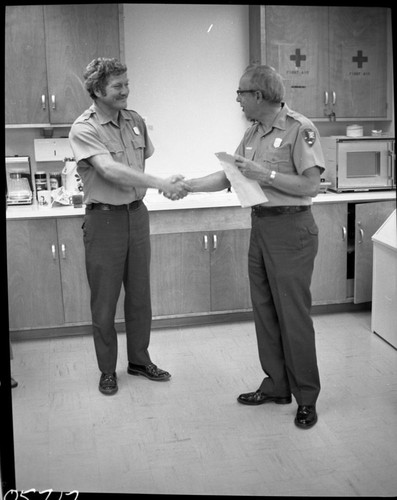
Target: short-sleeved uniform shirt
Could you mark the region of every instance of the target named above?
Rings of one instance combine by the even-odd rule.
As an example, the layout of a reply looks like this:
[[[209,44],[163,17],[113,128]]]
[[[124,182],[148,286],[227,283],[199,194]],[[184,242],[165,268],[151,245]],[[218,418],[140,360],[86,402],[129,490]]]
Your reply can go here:
[[[114,160],[139,171],[144,172],[145,166],[145,160],[153,154],[154,148],[148,135],[146,125],[142,117],[136,111],[123,109],[119,111],[119,124],[103,114],[95,103],[74,121],[70,131],[69,138],[74,157],[78,165],[77,170],[83,181],[84,203],[105,203],[117,205],[126,204],[143,198],[146,192],[146,188],[137,187],[132,190],[127,191],[103,178],[91,164],[89,158],[98,154],[110,153]]]
[[[283,174],[300,175],[307,169],[318,165],[322,173],[326,169],[317,129],[309,119],[300,114],[289,109],[284,102],[283,106],[270,128],[265,130],[264,126],[260,123],[256,123],[247,129],[241,142],[236,151],[237,154],[260,163],[270,169]],[[312,205],[312,198],[307,196],[297,196],[279,191],[270,184],[269,186],[261,186],[269,201],[264,206],[303,205]]]

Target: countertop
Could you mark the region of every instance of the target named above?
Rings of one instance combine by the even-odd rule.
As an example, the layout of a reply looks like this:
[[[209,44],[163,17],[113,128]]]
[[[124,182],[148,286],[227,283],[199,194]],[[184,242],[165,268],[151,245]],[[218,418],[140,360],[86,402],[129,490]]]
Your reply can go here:
[[[210,208],[223,207],[235,207],[240,205],[237,197],[235,193],[226,191],[211,193],[196,193],[190,194],[181,200],[172,201],[159,194],[154,190],[148,190],[144,200],[149,211],[155,211]],[[6,219],[8,220],[37,218],[81,216],[85,214],[85,207],[75,208],[72,206],[61,206],[50,208],[40,207],[36,204],[31,205],[19,206],[8,206],[6,212]],[[396,199],[396,190],[388,190],[386,191],[376,191],[364,192],[334,193],[329,191],[320,194],[313,199],[313,204],[327,203],[356,202],[394,200]]]

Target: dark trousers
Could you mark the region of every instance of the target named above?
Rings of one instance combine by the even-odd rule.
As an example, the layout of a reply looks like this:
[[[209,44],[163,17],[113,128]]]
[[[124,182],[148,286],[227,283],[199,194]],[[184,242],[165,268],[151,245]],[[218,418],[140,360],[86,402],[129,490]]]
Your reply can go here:
[[[249,274],[251,295],[260,361],[266,376],[259,389],[269,395],[284,396],[292,393],[299,405],[315,405],[320,389],[320,381],[317,363],[313,323],[310,315],[311,303],[310,287],[315,257],[318,249],[318,229],[310,211],[291,214],[261,217],[252,214],[252,225],[249,255]]]
[[[117,356],[117,335],[114,323],[117,303],[123,283],[125,291],[124,309],[126,330],[128,361],[135,364],[146,365],[151,362],[148,351],[152,318],[150,288],[150,247],[149,216],[146,206],[142,203],[138,209],[117,211],[87,210],[84,221],[83,228],[87,276],[91,293],[91,309],[94,340],[99,369],[104,373],[112,373],[116,370]]]

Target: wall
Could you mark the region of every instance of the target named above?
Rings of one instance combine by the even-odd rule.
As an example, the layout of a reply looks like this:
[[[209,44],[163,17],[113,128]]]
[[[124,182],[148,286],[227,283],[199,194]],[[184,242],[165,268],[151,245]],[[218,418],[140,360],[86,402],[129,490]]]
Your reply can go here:
[[[213,152],[225,150],[233,153],[245,130],[249,125],[235,99],[239,79],[249,60],[248,5],[146,4],[124,4],[125,61],[128,65],[131,91],[129,105],[147,119],[151,137],[156,149],[155,154],[147,163],[147,171],[163,177],[179,172],[187,176],[203,175],[219,168]],[[27,155],[31,156],[32,170],[59,171],[64,165],[60,162],[49,164],[35,162],[33,138],[43,138],[43,129],[5,129],[5,155]],[[338,121],[334,122],[323,121],[316,124],[322,136],[343,135],[349,122]],[[394,134],[394,120],[387,122],[362,122],[366,136],[374,128]],[[68,136],[68,128],[54,128],[54,137]],[[390,25],[388,61],[391,68],[393,59]],[[395,109],[391,84],[389,101]]]
[[[220,169],[214,153],[218,151],[235,152],[244,132],[249,125],[236,101],[236,92],[241,74],[249,62],[248,21],[248,6],[243,5],[147,4],[124,4],[125,61],[127,65],[131,91],[128,104],[145,118],[149,128],[149,133],[156,150],[154,156],[147,161],[147,172],[164,177],[179,172],[187,177],[203,175]]]

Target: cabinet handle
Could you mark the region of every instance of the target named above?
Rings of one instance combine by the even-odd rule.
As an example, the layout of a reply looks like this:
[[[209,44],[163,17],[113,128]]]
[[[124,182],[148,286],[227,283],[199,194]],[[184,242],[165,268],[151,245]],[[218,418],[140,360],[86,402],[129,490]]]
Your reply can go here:
[[[208,250],[208,236],[206,235],[205,234],[203,238],[204,244],[204,250]]]
[[[345,241],[346,241],[347,234],[347,230],[345,226],[342,226],[342,240]]]
[[[336,93],[334,90],[332,93],[333,99],[332,104],[335,105],[336,103]]]
[[[55,110],[56,108],[56,100],[55,95],[51,95],[52,109]]]
[[[52,246],[51,244],[51,249],[53,260],[56,260],[56,251],[54,243]]]
[[[360,236],[358,240],[358,244],[362,244],[364,239],[364,230],[361,228],[359,228],[359,236]]]
[[[391,179],[391,185],[394,185],[395,181],[395,167],[394,169],[396,156],[395,153],[391,150],[389,150],[388,153],[388,178]]]
[[[66,249],[64,244],[61,244],[61,248],[62,258],[65,259],[66,259]]]
[[[327,105],[328,105],[329,100],[328,95],[328,91],[325,91],[324,94],[324,104]]]
[[[216,250],[217,248],[217,236],[215,233],[213,236],[213,249]]]
[[[46,97],[44,94],[41,96],[42,108],[44,111],[46,108]]]

